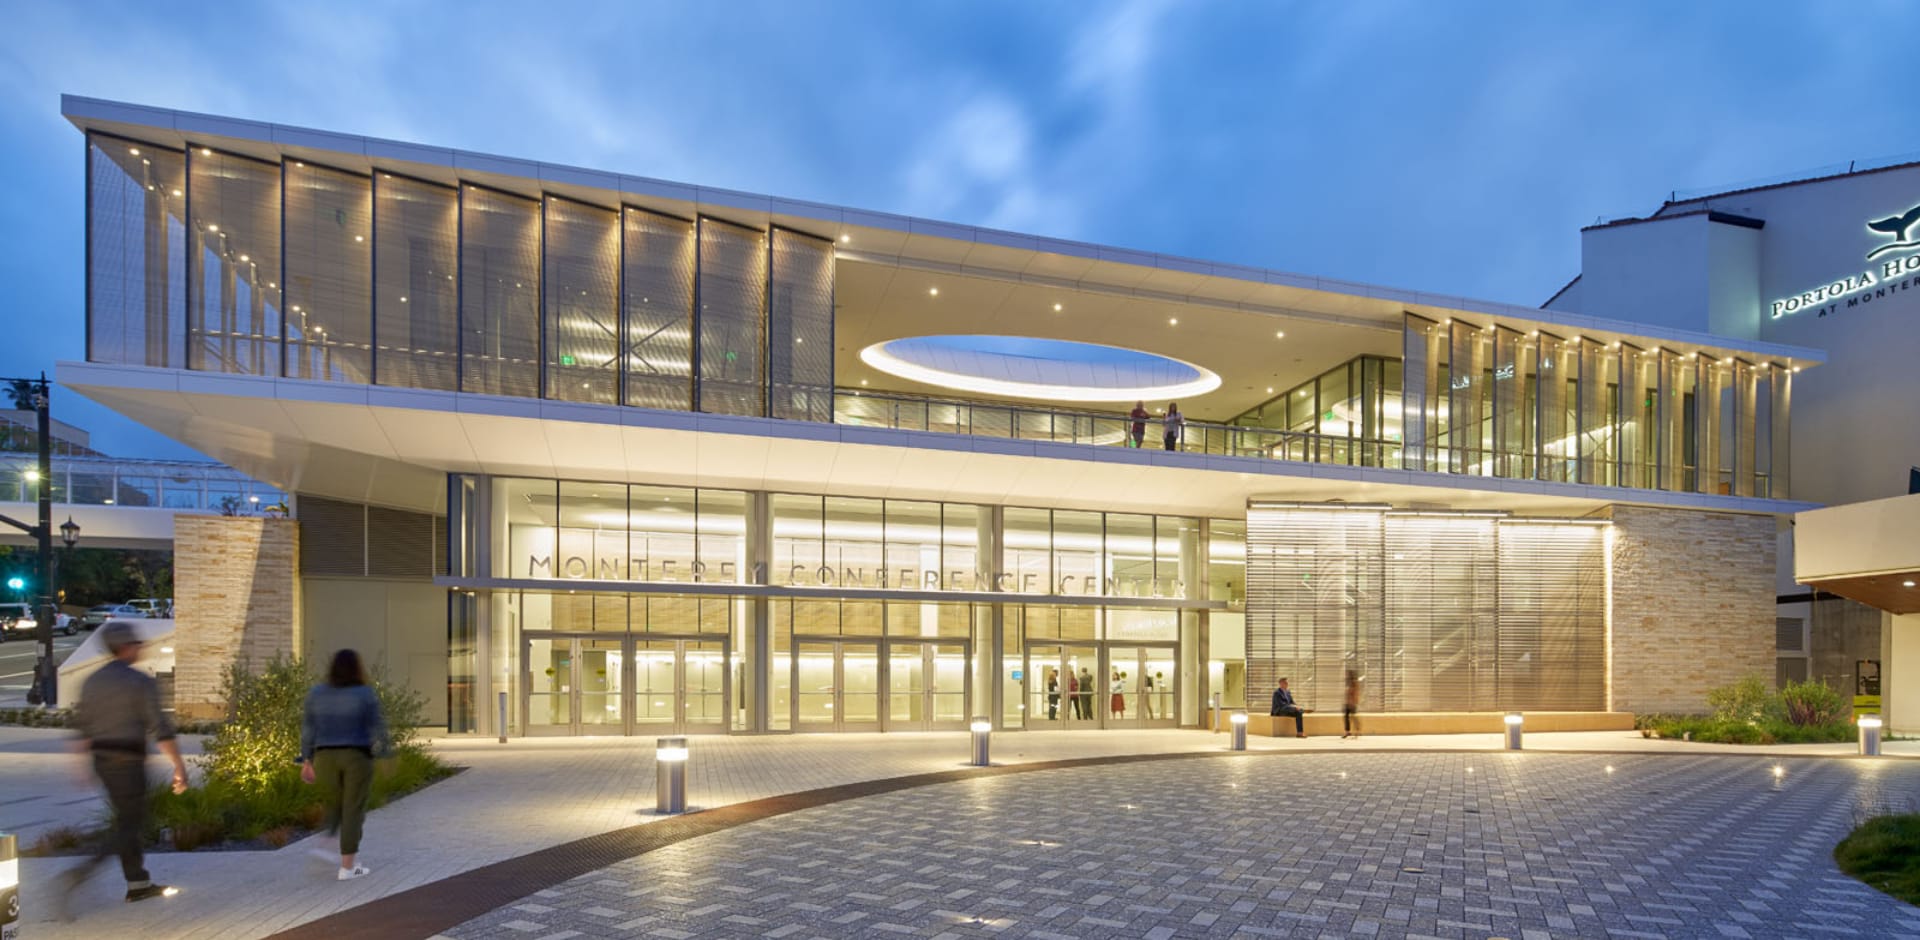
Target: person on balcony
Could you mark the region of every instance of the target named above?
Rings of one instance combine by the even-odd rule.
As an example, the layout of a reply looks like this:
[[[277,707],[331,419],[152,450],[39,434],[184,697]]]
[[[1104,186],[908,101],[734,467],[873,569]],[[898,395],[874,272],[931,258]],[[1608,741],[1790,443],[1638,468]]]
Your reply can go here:
[[[1178,409],[1177,403],[1170,403],[1163,421],[1164,440],[1165,450],[1174,451],[1178,449],[1184,433],[1185,419]]]
[[[1143,447],[1144,439],[1147,423],[1150,418],[1150,413],[1144,406],[1144,401],[1137,401],[1130,414],[1131,424],[1131,446],[1137,450]]]

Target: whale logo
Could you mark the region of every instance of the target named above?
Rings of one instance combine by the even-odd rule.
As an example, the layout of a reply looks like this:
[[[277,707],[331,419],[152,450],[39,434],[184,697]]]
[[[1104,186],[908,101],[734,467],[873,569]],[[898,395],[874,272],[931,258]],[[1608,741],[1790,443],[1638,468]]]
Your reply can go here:
[[[1893,237],[1896,241],[1876,247],[1865,256],[1869,260],[1883,253],[1894,250],[1920,248],[1920,239],[1915,238],[1913,231],[1920,222],[1920,206],[1915,206],[1900,215],[1867,222],[1866,227],[1872,231]]]

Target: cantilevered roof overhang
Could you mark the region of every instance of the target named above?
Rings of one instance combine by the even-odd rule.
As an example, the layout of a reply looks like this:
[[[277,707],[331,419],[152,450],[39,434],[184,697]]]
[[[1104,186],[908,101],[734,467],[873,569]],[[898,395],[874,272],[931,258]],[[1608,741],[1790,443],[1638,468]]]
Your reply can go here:
[[[1826,507],[1796,514],[1793,527],[1795,580],[1821,591],[1845,597],[1894,614],[1920,613],[1920,494]]]
[[[1361,353],[1396,355],[1405,313],[1613,343],[1807,367],[1825,361],[1818,350],[1513,305],[1172,256],[485,154],[67,95],[62,113],[79,129],[175,148],[209,147],[272,161],[296,158],[368,175],[384,170],[451,185],[467,182],[536,198],[545,193],[609,207],[627,205],[684,217],[709,216],[754,227],[777,225],[835,241],[840,270],[836,286],[836,369],[849,385],[871,374],[876,389],[890,387],[859,361],[860,351],[875,343],[909,336],[964,332],[1074,339],[1168,354],[1219,373],[1225,385],[1182,409],[1199,419],[1224,420],[1272,396],[1264,388],[1289,386]],[[939,304],[927,302],[927,287],[943,283]]]

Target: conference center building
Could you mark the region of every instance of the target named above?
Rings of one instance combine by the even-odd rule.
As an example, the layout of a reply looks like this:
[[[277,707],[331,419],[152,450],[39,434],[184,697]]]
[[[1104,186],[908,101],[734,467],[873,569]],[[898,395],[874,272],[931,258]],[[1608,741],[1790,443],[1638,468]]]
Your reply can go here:
[[[1392,289],[433,147],[73,97],[62,111],[85,138],[86,351],[57,369],[60,384],[291,494],[284,516],[200,519],[176,530],[182,709],[234,658],[353,647],[426,696],[451,731],[524,735],[938,730],[986,717],[999,729],[1198,727],[1212,698],[1260,712],[1283,676],[1304,706],[1338,712],[1350,671],[1371,714],[1620,713],[1698,709],[1706,688],[1774,668],[1775,540],[1791,513],[1789,413],[1797,374],[1823,363],[1819,350],[1715,333]]]

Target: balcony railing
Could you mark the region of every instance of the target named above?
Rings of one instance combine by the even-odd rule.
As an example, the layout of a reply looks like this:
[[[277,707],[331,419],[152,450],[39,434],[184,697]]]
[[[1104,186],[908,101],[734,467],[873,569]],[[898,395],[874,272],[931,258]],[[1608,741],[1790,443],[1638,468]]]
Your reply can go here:
[[[215,463],[100,457],[57,457],[52,463],[52,496],[57,503],[72,505],[108,505],[167,509],[188,512],[219,512],[229,507],[238,512],[254,512],[284,500],[284,494],[229,467]],[[0,454],[0,502],[32,502],[37,500],[39,482],[31,478],[37,459],[27,454]]]
[[[835,422],[848,425],[965,434],[1021,440],[1122,447],[1131,445],[1131,419],[1123,415],[1001,403],[926,398],[890,393],[869,393],[842,389],[835,392]],[[1181,452],[1410,470],[1403,458],[1401,441],[1188,421],[1177,449]],[[1450,448],[1444,437],[1430,447],[1423,463],[1427,472],[1581,483],[1580,457],[1550,455],[1538,459],[1531,453],[1496,454],[1485,448]],[[1639,481],[1657,479],[1651,466],[1622,465],[1604,451],[1594,463],[1591,484],[1637,486]],[[1154,451],[1164,447],[1161,419],[1149,418],[1141,446]],[[1753,472],[1753,496],[1769,497],[1770,477],[1766,472]],[[1713,493],[1734,494],[1734,474],[1722,469]],[[1694,492],[1697,478],[1694,466],[1682,467],[1681,491]]]

